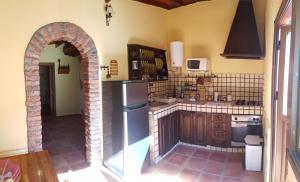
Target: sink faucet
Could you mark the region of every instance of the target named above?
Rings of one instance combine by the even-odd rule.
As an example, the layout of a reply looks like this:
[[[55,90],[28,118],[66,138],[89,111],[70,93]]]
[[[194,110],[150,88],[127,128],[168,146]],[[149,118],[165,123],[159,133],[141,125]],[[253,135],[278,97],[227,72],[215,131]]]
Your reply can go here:
[[[148,95],[148,97],[155,93],[156,92],[149,92]]]

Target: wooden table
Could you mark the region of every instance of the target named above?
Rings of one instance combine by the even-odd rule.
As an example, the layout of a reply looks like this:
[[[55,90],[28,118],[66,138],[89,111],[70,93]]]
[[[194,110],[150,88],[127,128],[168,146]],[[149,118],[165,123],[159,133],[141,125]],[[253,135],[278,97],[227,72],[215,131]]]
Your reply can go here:
[[[49,156],[48,151],[41,151],[43,152],[38,152],[20,155],[3,158],[0,159],[9,159],[14,163],[19,165],[21,170],[21,182],[58,182],[57,174],[56,173],[53,166]]]

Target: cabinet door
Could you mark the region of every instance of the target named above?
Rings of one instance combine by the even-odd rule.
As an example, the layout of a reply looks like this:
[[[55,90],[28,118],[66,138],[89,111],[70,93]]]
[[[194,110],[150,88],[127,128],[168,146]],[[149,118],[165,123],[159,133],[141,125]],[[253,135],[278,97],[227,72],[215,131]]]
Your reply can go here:
[[[159,145],[159,155],[163,155],[167,152],[167,148],[169,145],[169,139],[168,124],[168,120],[169,116],[164,116],[166,117],[163,117],[159,119],[158,120],[158,129]]]
[[[206,113],[198,112],[197,111],[194,115],[194,118],[192,128],[193,137],[194,141],[193,143],[195,144],[202,145],[206,145],[206,125]]]
[[[226,114],[226,118],[225,116],[226,122],[226,145],[227,147],[231,147],[231,129],[232,131],[231,124],[231,120],[232,118],[230,114]]]
[[[191,131],[193,119],[193,113],[195,112],[185,111],[181,111],[180,128],[180,140],[183,142],[189,143],[193,143],[192,135],[192,131]]]
[[[170,150],[176,145],[179,140],[179,116],[178,112],[175,112],[171,114],[163,117],[158,120],[158,124],[159,140],[159,155],[161,156],[168,152]]]
[[[179,127],[180,123],[180,116],[179,111],[175,111],[177,112],[174,112],[172,116],[173,116],[174,122],[175,132],[174,130],[175,140],[175,145],[180,139],[180,125]]]
[[[207,116],[207,136],[208,134],[207,141],[208,143],[206,144],[218,147],[226,147],[230,146],[231,136],[231,130],[230,115],[226,114],[216,113],[208,113]]]
[[[170,149],[174,146],[175,138],[174,132],[175,128],[174,125],[176,124],[173,122],[173,118],[171,114],[170,116],[169,114],[167,124],[168,133],[167,144],[167,148],[166,146],[167,151],[172,150]]]

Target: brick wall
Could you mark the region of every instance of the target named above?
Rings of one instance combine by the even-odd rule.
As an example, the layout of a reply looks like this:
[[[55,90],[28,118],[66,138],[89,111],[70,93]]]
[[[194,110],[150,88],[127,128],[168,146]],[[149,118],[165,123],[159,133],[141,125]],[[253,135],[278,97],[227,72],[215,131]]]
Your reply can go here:
[[[42,150],[42,132],[41,109],[40,94],[39,61],[41,52],[44,47],[50,43],[56,41],[66,41],[74,45],[80,52],[82,60],[82,70],[84,99],[84,120],[86,124],[85,130],[86,138],[86,155],[87,161],[93,164],[101,161],[101,140],[102,136],[100,126],[101,122],[100,113],[101,110],[100,105],[100,93],[99,89],[100,87],[99,62],[96,48],[93,40],[81,28],[74,24],[66,22],[58,22],[56,23],[52,23],[42,27],[34,33],[27,47],[25,54],[24,66],[26,98],[27,120],[28,144],[28,150],[31,152]]]

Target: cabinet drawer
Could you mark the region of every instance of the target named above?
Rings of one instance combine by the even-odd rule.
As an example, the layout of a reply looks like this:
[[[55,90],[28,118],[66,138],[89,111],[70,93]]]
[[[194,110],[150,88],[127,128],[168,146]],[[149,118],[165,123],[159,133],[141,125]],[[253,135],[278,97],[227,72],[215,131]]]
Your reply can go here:
[[[213,122],[213,127],[214,131],[226,131],[226,123],[224,122],[215,122],[214,124]]]
[[[226,121],[226,115],[221,113],[216,113],[212,114],[212,121],[215,122],[221,122],[219,121],[223,122]]]

